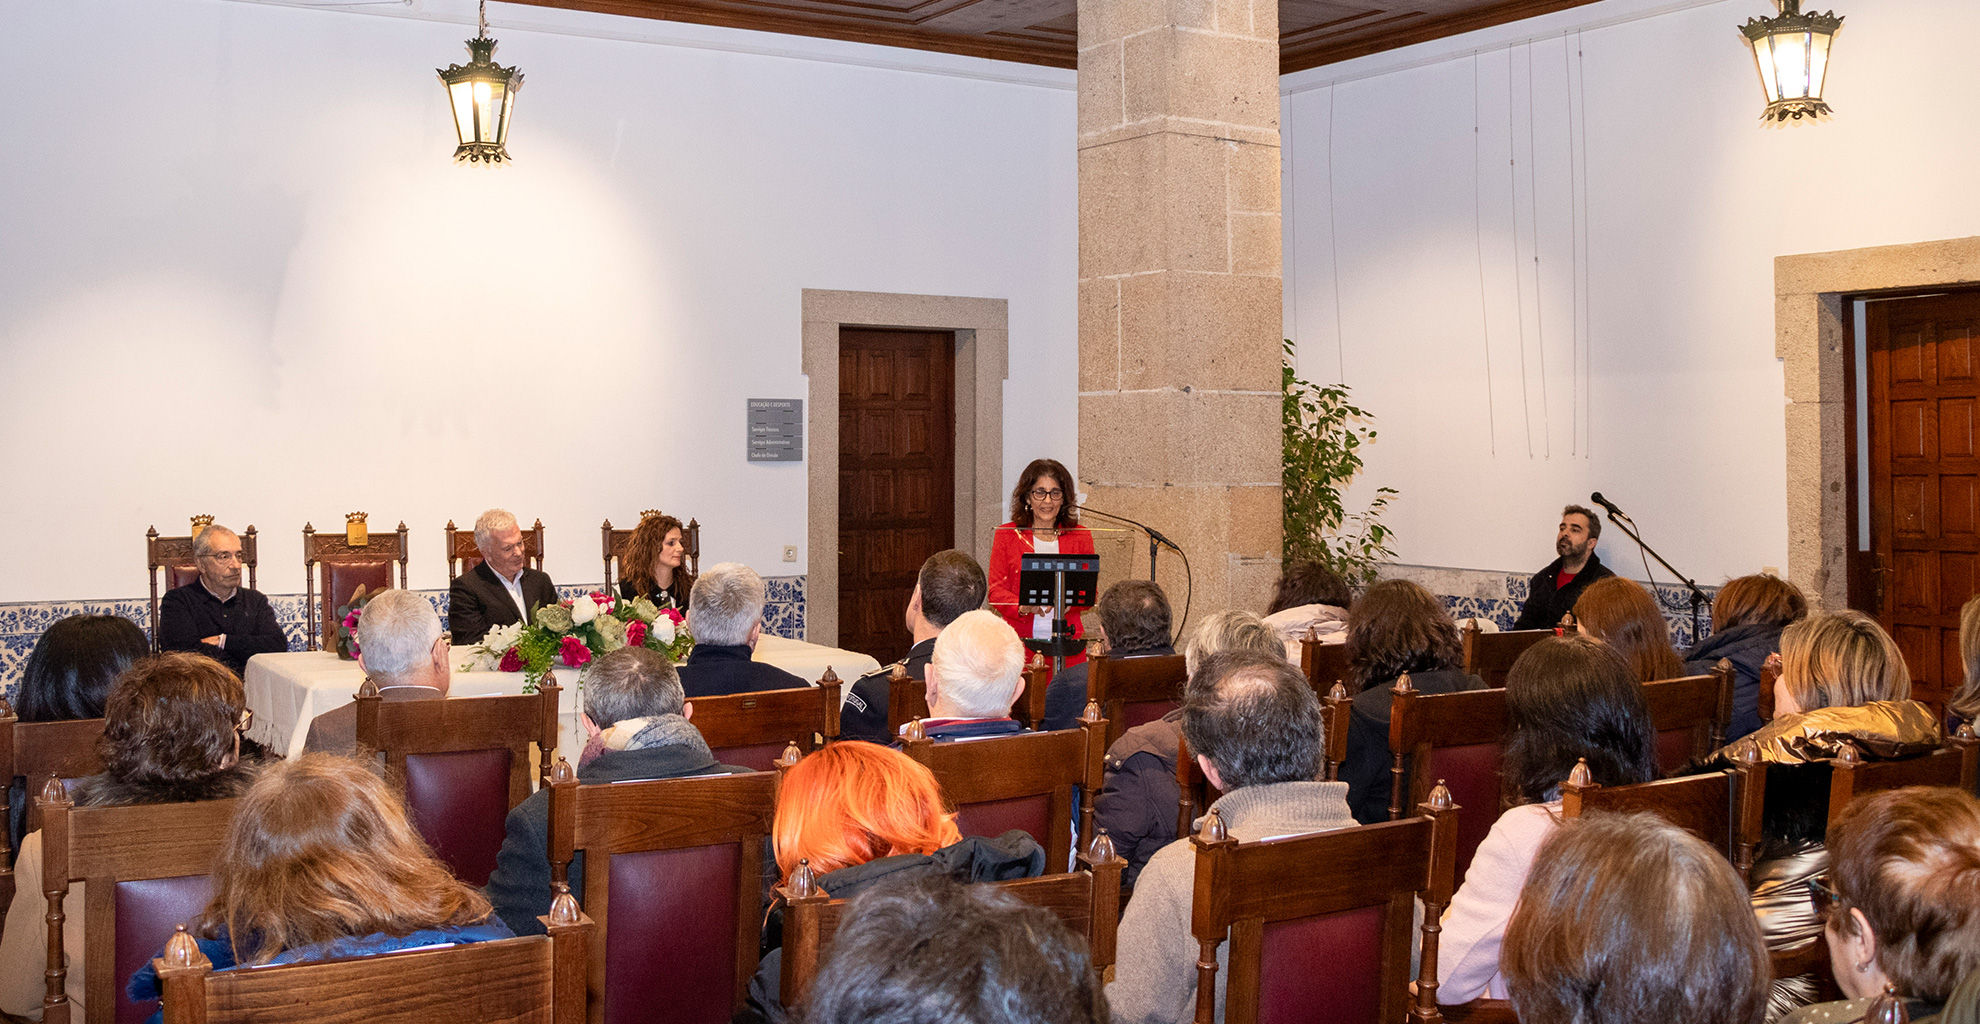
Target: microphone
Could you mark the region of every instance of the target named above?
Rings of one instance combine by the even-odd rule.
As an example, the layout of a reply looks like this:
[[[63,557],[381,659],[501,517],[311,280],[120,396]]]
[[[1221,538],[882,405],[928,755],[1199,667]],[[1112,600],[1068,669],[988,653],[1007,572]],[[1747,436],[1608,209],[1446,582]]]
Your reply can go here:
[[[1602,496],[1601,492],[1593,492],[1590,497],[1592,501],[1604,508],[1612,516],[1620,519],[1632,521],[1629,516],[1625,513],[1612,502]]]
[[[1085,512],[1089,512],[1107,518],[1130,524],[1145,531],[1151,539],[1181,554],[1182,549],[1174,542],[1157,530],[1140,522],[1096,509],[1086,505],[1075,502],[1073,507]]]

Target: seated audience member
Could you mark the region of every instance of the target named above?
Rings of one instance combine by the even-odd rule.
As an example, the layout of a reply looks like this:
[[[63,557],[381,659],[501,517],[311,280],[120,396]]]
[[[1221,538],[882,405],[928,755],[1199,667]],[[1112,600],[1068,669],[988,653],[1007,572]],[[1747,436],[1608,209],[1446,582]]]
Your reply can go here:
[[[190,653],[175,653],[137,661],[111,692],[105,708],[105,732],[97,747],[106,767],[103,773],[69,784],[70,797],[81,807],[187,802],[232,798],[245,792],[254,777],[254,766],[240,760],[239,731],[245,724],[245,698],[240,678],[215,661]],[[38,830],[25,836],[15,868],[15,892],[0,938],[0,1010],[39,1020],[45,988],[47,899],[43,890],[42,835]],[[74,883],[65,898],[64,946],[71,961],[65,989],[77,1020],[84,1019],[84,883]]]
[[[694,580],[685,566],[686,554],[683,523],[675,517],[662,514],[644,515],[633,533],[621,558],[622,574],[618,589],[620,597],[627,600],[645,597],[659,608],[672,608],[684,611],[690,606]]]
[[[555,586],[547,573],[528,567],[523,533],[516,518],[506,510],[490,509],[475,520],[474,539],[483,561],[472,570],[454,579],[450,588],[448,624],[452,643],[463,647],[480,643],[491,628],[530,621],[536,608],[559,602]]]
[[[1392,772],[1388,742],[1395,680],[1407,673],[1416,692],[1429,695],[1481,689],[1484,681],[1462,671],[1462,644],[1455,624],[1438,598],[1416,583],[1404,580],[1385,580],[1371,586],[1349,610],[1347,640],[1350,668],[1357,690],[1351,708],[1348,747],[1338,778],[1349,786],[1349,803],[1358,823],[1370,824],[1388,820]]]
[[[1505,793],[1515,806],[1501,814],[1477,849],[1444,916],[1438,963],[1440,1003],[1457,1004],[1481,997],[1507,998],[1500,954],[1504,932],[1538,850],[1559,826],[1559,788],[1580,759],[1585,759],[1596,783],[1609,787],[1647,782],[1655,778],[1654,729],[1642,691],[1617,651],[1588,637],[1570,636],[1544,639],[1522,654],[1508,672],[1506,691],[1506,733],[1502,772]]]
[[[479,892],[456,879],[421,840],[398,793],[359,762],[331,755],[310,754],[268,766],[243,797],[212,870],[213,899],[188,929],[217,972],[241,966],[293,963],[371,955],[440,944],[490,941],[513,936]],[[129,994],[134,1001],[159,998],[161,988],[150,962],[130,979]]]
[[[1953,787],[1914,787],[1868,794],[1853,801],[1826,833],[1832,863],[1826,877],[1813,880],[1808,887],[1822,915],[1834,978],[1847,1000],[1804,1007],[1784,1016],[1782,1024],[1833,1024],[1878,1019],[1869,1014],[1872,1001],[1887,992],[1904,1003],[1910,1022],[1924,1022],[1936,1017],[1962,979],[1980,972],[1980,800]]]
[[[1157,850],[1175,841],[1180,799],[1176,762],[1180,748],[1182,711],[1179,707],[1157,720],[1129,728],[1106,752],[1104,786],[1095,799],[1095,828],[1108,832],[1119,856],[1126,860],[1122,884],[1131,889],[1144,866]],[[1196,669],[1211,655],[1225,651],[1275,655],[1281,651],[1279,636],[1251,612],[1225,610],[1202,620],[1186,645],[1185,657],[1192,682],[1197,678]]]
[[[688,698],[728,695],[756,691],[795,688],[810,685],[808,681],[772,665],[751,660],[761,632],[766,593],[764,581],[753,569],[739,563],[727,562],[712,566],[694,582],[687,626],[696,643],[678,673]]]
[[[1980,594],[1964,603],[1960,617],[1960,646],[1963,675],[1947,703],[1949,735],[1956,731],[1959,723],[1976,723],[1976,728],[1980,728]]]
[[[216,524],[204,528],[193,541],[193,552],[200,579],[167,592],[160,604],[156,638],[162,651],[195,651],[224,663],[237,674],[244,674],[247,660],[256,654],[286,651],[289,645],[266,597],[258,591],[241,586],[243,565],[241,540],[231,529]]]
[[[921,722],[925,738],[940,741],[1018,733],[1026,730],[1010,716],[1011,707],[1026,684],[1024,675],[1025,649],[1015,631],[994,612],[978,609],[959,616],[936,639],[926,671],[926,690],[931,716]]]
[[[1669,627],[1651,594],[1639,583],[1620,577],[1611,577],[1596,582],[1583,591],[1574,608],[1574,615],[1581,632],[1607,643],[1621,653],[1639,682],[1678,678],[1685,672],[1670,639]]]
[[[1831,777],[1829,762],[1848,740],[1866,757],[1902,757],[1924,752],[1940,744],[1939,722],[1927,706],[1910,700],[1910,675],[1898,648],[1877,623],[1856,611],[1816,614],[1788,627],[1781,636],[1782,674],[1775,684],[1775,718],[1745,739],[1766,770],[1766,797],[1761,826],[1762,838],[1751,872],[1751,898],[1769,948],[1778,952],[1812,945],[1822,926],[1807,898],[1809,880],[1829,869],[1829,857],[1824,844]],[[1814,978],[1802,976],[1775,980],[1769,1013],[1775,1017],[1816,998]],[[1714,754],[1702,767],[1715,771],[1731,765],[1730,746]]]
[[[75,615],[51,624],[37,641],[26,662],[15,698],[15,712],[20,722],[49,722],[102,718],[107,695],[123,672],[150,652],[143,632],[127,619],[112,615]],[[27,805],[34,795],[27,793],[27,780],[19,777],[5,781],[8,795],[8,849],[17,852],[24,834]]]
[[[1264,620],[1266,625],[1278,632],[1285,644],[1288,662],[1300,664],[1301,643],[1311,629],[1324,644],[1345,642],[1349,609],[1354,595],[1346,581],[1324,563],[1309,560],[1295,563],[1281,575]]]
[[[380,699],[389,701],[445,698],[451,683],[450,644],[441,630],[439,618],[425,598],[409,590],[395,588],[382,591],[367,603],[357,625],[359,649],[358,664],[377,688]],[[310,723],[305,741],[305,751],[351,755],[355,747],[356,707],[355,700],[316,717]]]
[[[1764,1016],[1771,965],[1740,880],[1723,855],[1695,837],[1653,815],[1595,814],[1566,824],[1541,846],[1506,931],[1501,964],[1520,1024],[1760,1024]]]
[[[1704,674],[1713,670],[1720,659],[1730,659],[1736,672],[1733,712],[1725,741],[1732,742],[1759,729],[1762,723],[1758,713],[1760,676],[1767,657],[1779,651],[1782,630],[1808,615],[1807,601],[1797,586],[1770,574],[1742,576],[1725,583],[1712,602],[1712,633],[1685,655],[1685,674]]]
[[[913,679],[923,679],[937,638],[945,627],[963,614],[982,607],[988,587],[984,571],[971,555],[951,548],[928,557],[921,568],[904,616],[914,642],[905,658],[860,677],[852,685],[842,705],[840,738],[891,744],[894,738],[888,729],[892,671],[897,666]]]
[[[1131,579],[1115,582],[1103,594],[1097,607],[1108,655],[1113,658],[1173,656],[1171,607],[1161,587],[1152,581]],[[1041,731],[1074,728],[1087,703],[1089,662],[1068,665],[1049,682]]]
[[[804,1019],[813,1024],[1109,1024],[1109,1011],[1085,944],[1051,913],[987,885],[965,886],[938,877],[858,896],[848,909],[808,997]]]
[[[1246,841],[1353,826],[1343,783],[1316,781],[1321,759],[1320,706],[1308,682],[1278,654],[1231,652],[1208,657],[1193,675],[1181,722],[1188,745],[1211,785],[1225,794],[1214,803],[1233,838]],[[1105,993],[1119,1024],[1168,1024],[1189,1019],[1196,996],[1198,943],[1190,932],[1196,853],[1185,839],[1158,850],[1145,867],[1119,926],[1117,976]],[[1220,989],[1228,979],[1228,942],[1218,947]]]
[[[1529,580],[1529,592],[1514,625],[1515,630],[1552,629],[1562,624],[1563,617],[1574,608],[1582,591],[1591,584],[1615,574],[1599,559],[1596,550],[1602,526],[1592,509],[1578,505],[1564,507],[1557,530],[1556,549],[1558,557]]]
[[[898,751],[874,744],[840,742],[806,756],[788,770],[778,790],[772,841],[780,885],[788,885],[804,860],[820,890],[836,899],[847,899],[869,891],[892,888],[930,877],[952,878],[960,882],[992,882],[1034,877],[1045,872],[1045,851],[1023,831],[1012,830],[997,838],[962,837],[931,771]],[[765,926],[764,957],[750,987],[749,1008],[758,1019],[783,1020],[780,1003],[782,903],[774,901]]]
[[[750,769],[718,763],[700,733],[690,723],[691,713],[675,670],[662,653],[639,647],[625,647],[599,658],[587,673],[581,692],[584,710],[580,720],[590,738],[577,769],[579,783],[587,784],[674,778],[723,773],[745,773]],[[540,789],[507,813],[505,838],[485,890],[496,911],[516,934],[535,934],[544,931],[536,916],[548,913],[552,897],[548,845],[548,791]],[[580,851],[570,866],[568,879],[572,894],[582,901],[584,893],[584,856]]]

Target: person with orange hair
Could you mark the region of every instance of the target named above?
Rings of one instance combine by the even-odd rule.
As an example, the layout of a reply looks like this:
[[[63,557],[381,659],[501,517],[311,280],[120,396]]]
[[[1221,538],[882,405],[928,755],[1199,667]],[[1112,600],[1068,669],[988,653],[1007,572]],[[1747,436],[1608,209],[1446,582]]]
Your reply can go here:
[[[1622,577],[1609,577],[1587,587],[1576,601],[1573,612],[1582,632],[1608,644],[1622,654],[1638,683],[1684,676],[1684,667],[1671,643],[1669,627],[1654,598],[1642,585]]]
[[[996,838],[962,836],[934,777],[926,767],[894,749],[864,742],[841,742],[807,756],[787,772],[779,788],[771,838],[779,877],[786,886],[802,868],[812,873],[817,888],[838,900],[865,891],[939,874],[966,883],[1004,881],[1038,876],[1045,871],[1045,852],[1027,833],[1013,829]],[[782,907],[773,899],[764,928],[765,955],[750,986],[748,1006],[742,1018],[776,1022],[786,1019],[780,998]]]

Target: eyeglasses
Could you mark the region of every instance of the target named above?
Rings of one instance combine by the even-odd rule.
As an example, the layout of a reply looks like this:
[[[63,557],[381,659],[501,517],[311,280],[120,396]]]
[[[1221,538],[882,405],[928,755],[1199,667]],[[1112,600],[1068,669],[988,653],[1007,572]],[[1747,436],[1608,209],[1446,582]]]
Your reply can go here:
[[[244,736],[249,731],[253,718],[253,711],[249,708],[243,708],[237,718],[235,731]]]
[[[1042,501],[1063,499],[1065,491],[1059,489],[1036,488],[1029,492],[1032,499]]]
[[[1844,900],[1830,884],[1830,876],[1824,872],[1807,880],[1811,903],[1818,918],[1826,921]]]

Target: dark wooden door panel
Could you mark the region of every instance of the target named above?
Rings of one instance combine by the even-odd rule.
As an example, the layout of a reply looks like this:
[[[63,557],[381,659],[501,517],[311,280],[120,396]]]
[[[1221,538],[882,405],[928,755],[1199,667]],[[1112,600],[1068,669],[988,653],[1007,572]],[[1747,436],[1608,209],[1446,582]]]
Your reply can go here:
[[[948,332],[842,329],[840,343],[840,645],[890,661],[904,656],[911,640],[903,620],[921,563],[937,551],[953,546],[954,337]]]
[[[1980,585],[1980,457],[1976,457],[1976,406],[1980,404],[1980,377],[1976,377],[1976,337],[1980,337],[1980,291],[1872,302],[1868,306],[1867,366],[1870,434],[1871,605],[1906,657],[1918,698],[1940,704],[1963,675],[1958,652],[1959,611]]]

